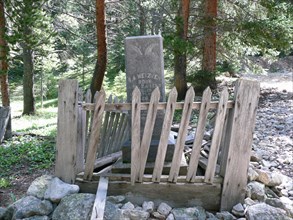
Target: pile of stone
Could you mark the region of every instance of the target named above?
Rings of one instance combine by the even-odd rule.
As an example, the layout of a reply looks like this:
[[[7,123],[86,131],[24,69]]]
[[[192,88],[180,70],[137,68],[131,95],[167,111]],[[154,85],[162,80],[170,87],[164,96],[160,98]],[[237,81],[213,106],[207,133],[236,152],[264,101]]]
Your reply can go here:
[[[212,213],[205,210],[201,207],[195,207],[173,208],[169,206],[167,201],[163,202],[156,207],[153,201],[145,201],[142,205],[134,204],[128,201],[124,195],[114,196],[108,196],[107,198],[104,216],[105,220],[121,219],[128,220],[157,219],[161,220],[165,219],[169,220],[186,219],[207,219],[211,220],[222,219],[247,219],[251,220],[266,219],[270,220],[279,219],[292,219],[293,215],[293,204],[292,200],[281,193],[286,191],[288,195],[292,196],[292,191],[288,191],[286,187],[292,187],[292,179],[280,174],[271,173],[255,169],[251,167],[249,169],[249,180],[251,180],[247,186],[247,197],[244,204],[236,204],[230,212],[225,211],[221,212]],[[35,220],[74,220],[72,219],[85,220],[90,219],[95,198],[95,194],[79,193],[79,187],[75,185],[64,183],[59,178],[45,175],[36,179],[30,186],[27,192],[27,196],[17,201],[6,208],[0,208],[0,220],[18,219]]]

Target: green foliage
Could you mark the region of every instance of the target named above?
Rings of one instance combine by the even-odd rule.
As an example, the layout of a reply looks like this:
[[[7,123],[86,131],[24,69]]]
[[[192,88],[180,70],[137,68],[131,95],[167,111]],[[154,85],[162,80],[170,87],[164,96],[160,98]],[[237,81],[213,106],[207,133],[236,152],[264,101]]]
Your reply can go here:
[[[10,186],[10,182],[9,179],[5,178],[0,178],[0,188],[6,188]]]
[[[53,164],[55,156],[55,149],[54,144],[50,141],[41,138],[28,136],[20,136],[18,137],[13,137],[13,139],[7,142],[0,147],[0,171],[1,169],[0,177],[6,177],[13,173],[13,170],[26,166],[31,172],[37,169],[43,169],[51,167]]]
[[[209,87],[213,89],[216,88],[216,84],[215,77],[219,74],[216,72],[211,72],[203,70],[200,70],[193,72],[194,73],[187,77],[189,81],[192,82],[192,86],[194,87],[195,91],[197,91],[200,93],[205,90],[205,88],[209,86]]]

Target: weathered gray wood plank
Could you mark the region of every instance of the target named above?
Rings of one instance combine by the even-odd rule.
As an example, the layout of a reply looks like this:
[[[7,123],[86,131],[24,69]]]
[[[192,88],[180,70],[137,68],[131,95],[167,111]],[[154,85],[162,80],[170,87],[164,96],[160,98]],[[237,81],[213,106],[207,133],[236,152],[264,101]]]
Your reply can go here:
[[[228,96],[229,96],[227,88],[224,88],[224,89],[221,94],[219,102],[219,106],[217,110],[215,126],[211,145],[208,160],[207,168],[205,174],[205,182],[209,183],[213,183],[213,181],[215,173],[217,161],[219,149],[221,141],[222,133],[224,126],[225,119],[227,107]]]
[[[140,109],[141,94],[138,88],[139,87],[135,87],[132,94],[132,115],[131,136],[131,184],[134,185],[135,181],[137,181],[139,175],[140,167],[140,125],[141,107]]]
[[[170,170],[169,179],[170,182],[176,182],[178,175],[183,151],[185,140],[187,133],[187,128],[189,124],[191,112],[192,112],[192,105],[194,98],[194,91],[193,87],[190,87],[187,92],[186,94],[183,111],[182,112],[182,116],[179,129],[177,138],[174,151],[171,168]]]
[[[237,83],[235,89],[235,105],[233,113],[233,118],[231,134],[226,164],[226,168],[221,201],[221,210],[231,210],[234,205],[240,202],[243,202],[245,194],[247,181],[247,173],[250,157],[253,134],[260,90],[259,82],[240,79]]]
[[[195,140],[193,144],[192,151],[190,159],[189,168],[186,179],[189,181],[193,182],[195,178],[200,154],[201,147],[204,134],[205,128],[208,112],[210,108],[210,102],[212,93],[209,87],[204,91],[202,98],[202,102],[199,115],[199,118],[196,131]]]
[[[91,220],[102,220],[104,217],[104,213],[106,201],[108,186],[108,178],[106,177],[100,177],[98,188],[96,193],[96,197],[94,203],[92,212],[91,216]]]
[[[57,134],[57,139],[56,146],[57,150],[56,155],[55,171],[55,175],[61,179],[65,182],[70,183],[74,183],[75,179],[75,169],[77,149],[77,129],[78,107],[78,84],[77,80],[60,80],[59,84],[58,95],[58,111]]]
[[[142,139],[140,149],[140,168],[138,180],[141,183],[144,172],[148,154],[152,136],[157,113],[157,108],[160,97],[160,91],[158,87],[156,87],[156,89],[152,92],[148,111],[146,120]]]
[[[160,180],[164,164],[165,157],[167,148],[169,135],[171,128],[172,123],[175,110],[175,106],[178,94],[176,88],[174,87],[170,92],[166,108],[163,126],[157,153],[156,157],[155,164],[152,181],[156,182],[160,182]]]
[[[96,97],[96,104],[94,113],[93,118],[93,124],[91,133],[90,138],[88,151],[86,161],[85,168],[85,172],[84,179],[89,180],[91,180],[94,168],[94,163],[97,156],[98,146],[103,116],[105,103],[105,95],[106,97],[104,90],[101,90]]]
[[[10,107],[0,107],[0,143],[2,143],[6,130],[7,124],[9,120],[11,110]]]
[[[105,110],[108,111],[130,111],[131,109],[131,103],[126,103],[120,104],[106,104],[105,106]],[[88,111],[93,110],[94,106],[93,104],[89,103],[85,103],[84,105],[83,103],[83,108]],[[218,107],[218,101],[212,101],[210,104],[210,109],[217,109]],[[165,110],[166,108],[167,103],[161,102],[158,105],[158,110]],[[183,109],[184,105],[184,102],[177,102],[175,106],[176,111],[177,110],[179,109]],[[201,103],[202,102],[193,102],[192,105],[192,109],[200,109]],[[141,110],[147,110],[149,107],[149,103],[142,102],[141,105]],[[234,102],[233,101],[229,101],[227,107],[228,108],[233,108],[234,104]]]

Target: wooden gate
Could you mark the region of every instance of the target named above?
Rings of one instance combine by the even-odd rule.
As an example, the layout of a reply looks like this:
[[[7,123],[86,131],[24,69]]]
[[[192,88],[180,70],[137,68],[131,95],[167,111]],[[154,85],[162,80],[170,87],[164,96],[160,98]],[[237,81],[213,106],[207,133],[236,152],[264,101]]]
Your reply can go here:
[[[189,88],[184,102],[176,102],[177,93],[175,88],[170,91],[167,102],[159,102],[160,95],[158,88],[153,91],[150,102],[144,103],[140,101],[140,92],[138,88],[134,89],[132,96],[132,103],[125,103],[109,100],[105,101],[105,91],[100,91],[95,98],[95,104],[87,103],[78,104],[78,85],[76,81],[70,80],[61,81],[59,86],[58,119],[57,153],[55,174],[65,181],[78,183],[83,191],[96,191],[97,186],[100,176],[108,177],[109,181],[108,194],[120,194],[130,192],[128,199],[139,204],[147,198],[157,202],[165,200],[174,207],[200,205],[209,210],[230,210],[232,206],[244,199],[252,139],[260,88],[258,82],[250,81],[241,79],[237,81],[234,92],[234,99],[230,101],[227,88],[223,89],[217,101],[211,101],[211,90],[207,87],[202,96],[201,102],[194,102],[194,88]],[[151,173],[146,174],[147,157],[156,116],[158,110],[165,110],[164,122],[155,162]],[[130,173],[120,172],[114,174],[111,170],[114,162],[121,157],[120,149],[123,143],[127,138],[128,128],[127,112],[131,112],[131,156]],[[181,119],[172,160],[167,174],[163,173],[164,163],[169,135],[175,110],[182,110]],[[193,110],[199,111],[195,135],[186,173],[180,173],[182,155],[192,112]],[[216,111],[216,116],[210,148],[207,158],[201,158],[200,154],[209,111]],[[86,160],[83,158],[88,128],[87,113],[93,111],[92,124],[90,131]],[[141,133],[140,119],[142,110],[147,110],[147,116],[142,138]],[[200,162],[204,168],[204,174],[197,172]],[[97,166],[103,167],[97,172],[93,172]],[[105,167],[106,162],[112,166]]]

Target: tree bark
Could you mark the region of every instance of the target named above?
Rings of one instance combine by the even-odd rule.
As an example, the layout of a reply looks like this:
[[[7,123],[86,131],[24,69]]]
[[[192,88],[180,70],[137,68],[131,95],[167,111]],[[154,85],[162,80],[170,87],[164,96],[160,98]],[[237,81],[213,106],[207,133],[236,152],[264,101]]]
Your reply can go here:
[[[176,23],[176,37],[177,37],[179,41],[184,42],[184,48],[174,48],[174,68],[175,82],[175,86],[178,92],[178,100],[184,100],[187,89],[186,72],[187,65],[186,48],[188,29],[189,10],[190,0],[180,0],[177,14]]]
[[[218,3],[217,0],[205,0],[205,13],[204,20],[205,24],[204,29],[203,50],[202,69],[204,71],[210,72],[214,72],[216,69],[216,32],[217,24],[216,26],[217,11],[217,7]],[[216,77],[212,76],[209,84],[213,85],[215,82],[215,78]]]
[[[106,69],[107,59],[107,51],[106,36],[105,15],[105,0],[96,0],[96,18],[97,40],[97,59],[91,83],[91,89],[93,99],[96,91],[100,91],[101,90],[104,77]]]
[[[140,0],[139,2],[139,6],[138,4],[139,9],[139,13],[140,29],[140,35],[142,36],[146,34],[145,28],[146,30],[145,15],[144,9]]]
[[[0,0],[0,76],[1,92],[2,104],[5,108],[6,107],[10,106],[9,86],[8,79],[8,64],[7,59],[8,47],[7,42],[5,38],[6,26],[5,14],[4,9],[4,4],[3,0]],[[6,128],[5,137],[5,139],[11,138],[12,134],[11,121],[11,114],[10,114]]]
[[[35,107],[34,86],[34,71],[33,56],[33,52],[31,48],[27,43],[28,42],[24,42],[20,45],[22,45],[23,53],[23,66],[24,70],[23,79],[23,115],[27,115],[34,114],[35,112]],[[31,32],[30,28],[26,26],[24,28],[24,34],[26,34],[26,36],[30,36]]]

